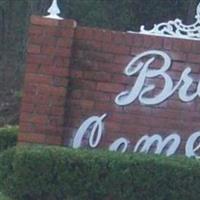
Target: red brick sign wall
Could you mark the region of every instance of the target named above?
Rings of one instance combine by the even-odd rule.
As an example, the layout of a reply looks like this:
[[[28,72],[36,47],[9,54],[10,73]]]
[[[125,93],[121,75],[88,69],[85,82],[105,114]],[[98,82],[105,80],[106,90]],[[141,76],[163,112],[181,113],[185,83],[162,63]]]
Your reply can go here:
[[[127,138],[130,142],[129,149],[132,149],[136,143],[142,136],[158,134],[164,138],[173,133],[180,135],[181,139],[181,143],[178,152],[184,152],[185,145],[189,137],[200,129],[199,121],[200,119],[200,111],[199,96],[188,102],[184,102],[179,98],[178,93],[180,87],[161,103],[154,105],[146,105],[141,103],[138,98],[128,105],[120,106],[115,103],[115,97],[125,90],[131,90],[138,78],[138,74],[132,76],[128,76],[123,73],[126,67],[134,57],[150,50],[158,50],[167,54],[170,58],[172,62],[171,66],[167,71],[167,73],[173,81],[174,86],[178,83],[184,70],[189,66],[192,71],[189,75],[194,80],[188,90],[188,95],[196,92],[199,80],[200,66],[200,41],[187,40],[127,33],[114,31],[77,26],[75,21],[71,20],[58,21],[32,16],[29,32],[29,40],[27,54],[27,63],[24,86],[24,92],[21,109],[19,142],[24,143],[34,143],[66,145],[72,144],[73,138],[81,124],[87,119],[92,116],[102,116],[105,112],[107,116],[104,120],[103,136],[99,146],[106,148],[117,139],[121,137]],[[145,86],[153,84],[157,87],[148,94],[150,98],[163,91],[165,83],[161,75],[154,78],[147,78],[145,81]],[[151,67],[155,69],[160,69],[163,65],[163,61],[159,58],[152,63]],[[82,142],[87,144],[87,137]]]

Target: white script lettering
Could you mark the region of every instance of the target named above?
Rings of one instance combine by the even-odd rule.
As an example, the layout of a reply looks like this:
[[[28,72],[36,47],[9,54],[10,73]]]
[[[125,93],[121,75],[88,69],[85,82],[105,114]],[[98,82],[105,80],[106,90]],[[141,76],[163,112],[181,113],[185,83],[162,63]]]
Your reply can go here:
[[[82,141],[85,134],[88,134],[89,136],[89,143],[90,147],[94,148],[97,147],[102,137],[103,127],[103,122],[102,122],[107,115],[108,114],[105,114],[100,117],[96,116],[93,116],[89,118],[84,122],[83,123],[78,130],[74,138],[73,142],[72,147],[76,149],[77,148],[81,147]]]
[[[164,154],[167,156],[171,156],[176,153],[181,143],[181,139],[179,135],[174,133],[168,136],[164,140],[161,135],[155,134],[151,136],[145,135],[140,138],[133,149],[133,152],[147,153]],[[89,141],[88,145],[92,148],[96,148],[99,144],[102,138],[103,134],[103,127],[104,123],[103,121],[107,115],[106,113],[100,117],[96,116],[93,116],[84,121],[78,130],[74,138],[73,142],[72,147],[76,149],[81,147],[83,140],[84,136],[87,135]],[[195,152],[200,149],[200,144],[196,145],[196,144],[200,138],[200,131],[192,134],[188,139],[185,148],[185,155],[188,157],[194,157],[198,159],[200,158]],[[127,138],[122,137],[115,140],[109,147],[109,151],[119,151],[123,153],[127,151],[130,142]]]
[[[125,138],[121,138],[117,139],[114,143],[113,141],[113,144],[110,145],[109,150],[112,151],[121,151],[123,153],[127,151],[128,145],[130,142],[131,141],[129,141]]]
[[[124,91],[119,94],[115,99],[115,104],[122,106],[128,105],[133,102],[138,98],[141,103],[147,105],[155,105],[161,103],[171,96],[172,96],[175,91],[179,88],[178,94],[180,99],[185,102],[189,102],[193,100],[200,95],[200,83],[198,84],[197,91],[192,94],[188,94],[188,89],[192,86],[193,80],[189,75],[191,72],[191,68],[187,67],[183,72],[178,83],[174,86],[172,78],[167,74],[167,70],[171,67],[172,62],[170,57],[164,52],[157,50],[152,50],[140,54],[133,58],[130,62],[125,69],[124,73],[128,76],[132,76],[138,74],[138,76],[133,87],[132,87],[130,91]],[[164,85],[162,91],[154,97],[147,97],[147,93],[151,92],[155,88],[155,84],[150,84],[145,87],[145,80],[148,78],[155,78],[161,76],[164,81]],[[157,57],[161,57],[164,62],[163,66],[159,69],[150,69],[150,65],[154,62]],[[142,61],[146,58],[147,60],[146,62]]]
[[[200,156],[198,156],[195,152],[200,149],[200,144],[197,145],[197,147],[194,147],[196,142],[197,142],[198,139],[200,139],[200,132],[196,132],[190,136],[186,144],[185,151],[187,157],[194,157],[198,159],[200,158]]]
[[[166,148],[165,151],[166,156],[170,156],[176,153],[177,150],[180,144],[181,140],[179,135],[175,134],[171,134],[163,140],[161,136],[160,135],[156,135],[150,136],[146,135],[142,137],[141,138],[137,143],[134,149],[134,152],[148,153],[153,145],[155,146],[154,153],[157,154],[161,154],[164,150],[164,148]],[[140,148],[141,146],[141,150]]]
[[[155,105],[161,103],[170,97],[178,90],[178,97],[184,102],[189,102],[200,96],[200,81],[199,81],[195,92],[192,93],[189,89],[193,84],[194,80],[190,75],[192,70],[188,67],[185,68],[182,73],[178,82],[174,84],[172,79],[167,72],[171,66],[172,62],[171,58],[164,52],[157,50],[152,50],[141,53],[132,59],[125,69],[124,73],[128,76],[138,75],[134,85],[129,91],[124,91],[117,95],[115,99],[115,103],[120,106],[128,105],[132,103],[137,99],[139,100],[141,104],[150,105]],[[133,149],[133,152],[138,152],[147,153],[152,152],[156,154],[165,154],[166,156],[170,156],[176,153],[181,143],[181,137],[177,134],[172,134],[163,139],[159,134],[155,134],[151,136],[145,135],[140,138]],[[74,138],[72,146],[74,148],[80,148],[85,136],[88,141],[88,145],[92,148],[96,148],[99,144],[103,136],[103,129],[104,125],[103,121],[107,115],[106,113],[100,117],[93,116],[84,121],[78,130]],[[200,132],[194,132],[188,139],[185,146],[185,155],[188,157],[200,158],[197,154],[197,151],[200,150]],[[119,151],[123,153],[127,151],[129,147],[130,141],[124,137],[120,137],[109,146],[109,151]],[[159,78],[157,77],[164,79],[164,85],[159,94],[150,97],[146,96],[157,87],[153,84],[146,84],[146,80],[149,78]],[[153,69],[151,68],[156,59],[160,60],[160,57],[163,61],[163,65],[158,69]]]

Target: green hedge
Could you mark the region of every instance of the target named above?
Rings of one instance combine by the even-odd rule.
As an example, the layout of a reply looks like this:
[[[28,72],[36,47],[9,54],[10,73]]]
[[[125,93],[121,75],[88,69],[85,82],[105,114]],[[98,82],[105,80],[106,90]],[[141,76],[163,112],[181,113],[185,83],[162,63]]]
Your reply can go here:
[[[122,154],[100,151],[73,150],[60,147],[17,147],[9,150],[0,155],[0,190],[14,199],[19,200],[95,200],[188,200],[200,200],[200,162],[192,159],[180,158],[170,158],[146,155]]]
[[[0,152],[1,152],[11,147],[16,146],[17,141],[17,137],[19,130],[18,126],[5,126],[7,127],[0,128]]]

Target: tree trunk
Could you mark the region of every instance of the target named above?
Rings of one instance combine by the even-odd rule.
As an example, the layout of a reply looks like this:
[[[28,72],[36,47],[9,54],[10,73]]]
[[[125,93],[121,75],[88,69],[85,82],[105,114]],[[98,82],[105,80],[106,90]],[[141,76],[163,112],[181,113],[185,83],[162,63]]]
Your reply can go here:
[[[188,9],[187,17],[186,22],[188,24],[192,24],[195,20],[196,10],[198,3],[196,0],[190,0],[189,6]]]

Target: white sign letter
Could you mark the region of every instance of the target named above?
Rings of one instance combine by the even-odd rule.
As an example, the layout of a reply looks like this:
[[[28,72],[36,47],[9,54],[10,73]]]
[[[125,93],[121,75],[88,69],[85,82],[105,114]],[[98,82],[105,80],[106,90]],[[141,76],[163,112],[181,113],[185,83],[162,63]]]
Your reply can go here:
[[[147,104],[150,105],[161,103],[163,101],[172,94],[173,86],[173,82],[169,75],[165,72],[170,68],[171,64],[171,60],[169,56],[165,53],[161,51],[156,50],[152,50],[143,53],[137,56],[131,60],[131,61],[125,69],[125,73],[127,76],[131,76],[135,74],[140,73],[139,74],[134,86],[132,87],[131,91],[125,91],[121,93],[116,97],[115,102],[116,104],[121,105],[127,105],[135,101],[138,96],[141,103]],[[149,85],[145,87],[144,88],[144,83],[146,78],[150,78],[157,77],[157,76],[161,76],[165,79],[165,84],[163,89],[161,93],[152,99],[144,97],[145,93],[149,92],[155,88],[155,85]],[[159,56],[164,60],[164,64],[161,69],[149,69],[150,64],[154,62],[155,58]],[[145,62],[145,63],[141,60],[146,57],[149,59]]]
[[[88,119],[84,122],[83,123],[78,130],[74,138],[72,147],[76,149],[77,148],[81,147],[82,140],[84,135],[89,135],[89,146],[93,148],[97,147],[102,137],[103,127],[103,122],[102,122],[107,115],[108,114],[105,114],[100,117],[96,116],[93,116]]]
[[[163,140],[161,136],[159,135],[148,136],[148,135],[143,136],[137,143],[134,149],[134,152],[137,152],[138,150],[143,153],[148,153],[153,145],[155,146],[155,148],[154,153],[159,154],[160,154],[163,152],[164,148],[166,148],[165,152],[166,156],[170,156],[174,154],[177,150],[179,146],[181,141],[180,136],[176,134],[173,134],[167,137]],[[139,149],[140,147],[140,151]]]
[[[128,144],[130,143],[127,139],[123,138],[121,138],[117,139],[117,140],[113,142],[114,143],[110,145],[109,150],[112,151],[116,151],[120,150],[122,153],[126,152],[127,148],[128,148]]]
[[[194,147],[195,143],[200,137],[200,132],[196,132],[190,136],[186,144],[185,148],[185,152],[187,157],[194,157],[198,159],[200,158],[200,156],[198,156],[195,152],[200,149],[200,144],[197,145],[197,147]]]

